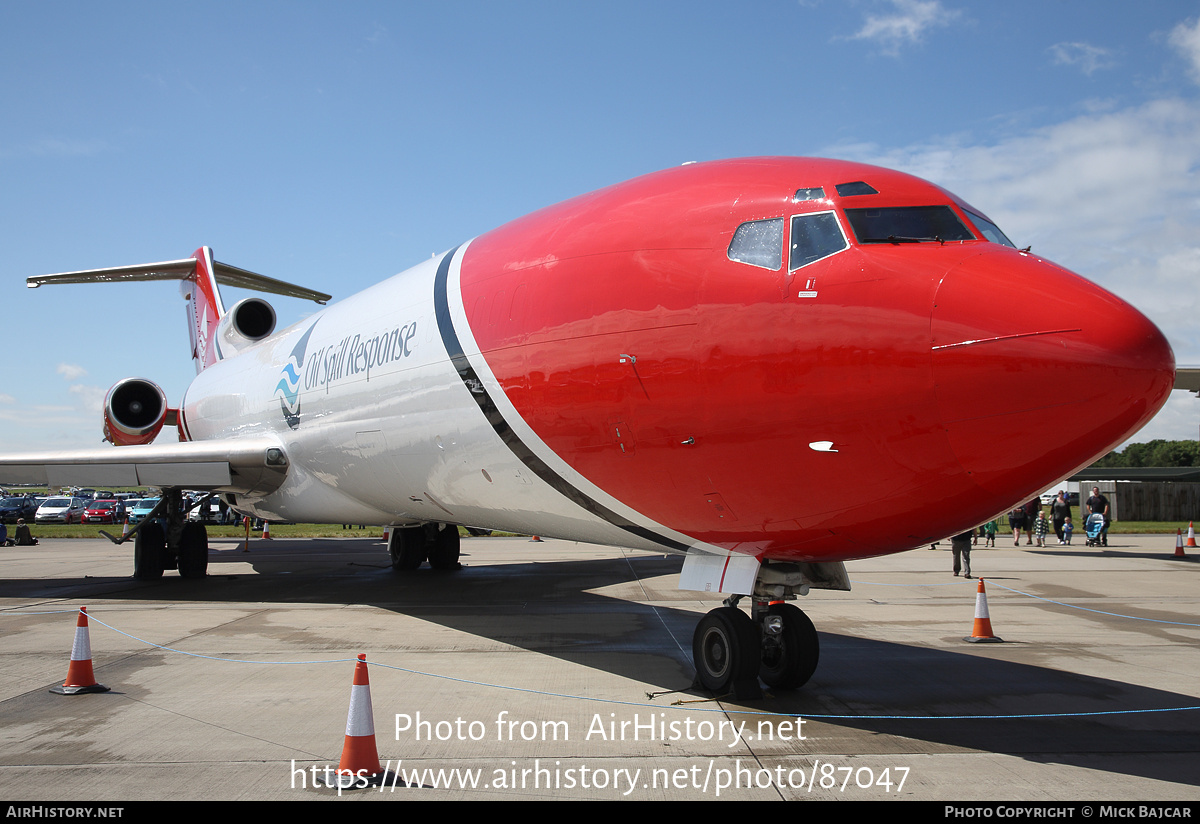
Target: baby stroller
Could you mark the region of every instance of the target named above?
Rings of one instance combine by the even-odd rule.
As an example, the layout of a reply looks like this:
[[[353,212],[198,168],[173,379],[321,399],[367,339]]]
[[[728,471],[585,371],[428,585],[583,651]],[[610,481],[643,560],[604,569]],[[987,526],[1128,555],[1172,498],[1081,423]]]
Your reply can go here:
[[[1105,525],[1104,516],[1100,513],[1092,513],[1087,518],[1085,522],[1085,530],[1087,538],[1086,543],[1087,547],[1100,546],[1102,537],[1104,525]]]

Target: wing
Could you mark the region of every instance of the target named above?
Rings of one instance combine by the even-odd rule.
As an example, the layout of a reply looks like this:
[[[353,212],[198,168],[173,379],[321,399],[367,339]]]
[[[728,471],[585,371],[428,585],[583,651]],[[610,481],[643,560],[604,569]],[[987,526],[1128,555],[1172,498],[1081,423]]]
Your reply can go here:
[[[1183,389],[1200,394],[1200,367],[1188,366],[1177,366],[1174,387],[1176,389]]]
[[[57,486],[149,486],[253,494],[266,494],[278,489],[285,479],[289,464],[281,443],[269,436],[179,443],[108,447],[83,450],[0,455],[0,483]]]

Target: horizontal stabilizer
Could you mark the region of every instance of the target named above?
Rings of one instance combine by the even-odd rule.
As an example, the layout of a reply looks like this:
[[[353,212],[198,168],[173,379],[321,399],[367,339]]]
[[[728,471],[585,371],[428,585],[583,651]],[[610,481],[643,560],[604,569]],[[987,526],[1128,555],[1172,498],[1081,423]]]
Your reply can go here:
[[[27,286],[31,288],[49,284],[69,284],[107,282],[123,282],[165,280],[185,280],[191,277],[197,264],[196,257],[179,260],[96,269],[37,276],[27,278]],[[331,299],[331,295],[302,287],[223,263],[214,261],[213,266],[215,279],[218,284],[310,300],[322,305]]]

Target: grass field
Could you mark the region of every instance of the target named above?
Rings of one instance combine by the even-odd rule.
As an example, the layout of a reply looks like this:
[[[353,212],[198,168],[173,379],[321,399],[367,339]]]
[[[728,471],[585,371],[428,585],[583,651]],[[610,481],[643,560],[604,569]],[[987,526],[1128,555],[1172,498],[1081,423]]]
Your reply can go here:
[[[356,526],[344,530],[341,525],[299,524],[273,524],[270,531],[272,538],[367,537],[382,539],[383,527],[369,526],[361,529]],[[123,528],[121,524],[113,525],[87,525],[34,524],[30,527],[34,536],[40,538],[99,538],[101,530],[119,536]],[[244,538],[246,529],[240,525],[221,526],[207,525],[206,530],[209,538]],[[251,539],[261,538],[261,531],[251,530]],[[460,529],[460,533],[466,535],[465,530]],[[14,528],[10,525],[10,536]]]
[[[270,529],[272,538],[374,538],[382,540],[383,530],[381,526],[352,527],[346,530],[339,524],[326,525],[316,524],[273,524]],[[119,536],[122,525],[34,525],[30,527],[36,538],[99,538],[100,529]],[[1174,534],[1178,528],[1186,535],[1188,523],[1133,521],[1122,521],[1111,524],[1109,534]],[[245,536],[245,528],[239,525],[221,526],[210,525],[206,527],[209,538],[241,538]],[[1012,535],[1006,523],[1001,522],[999,536]],[[261,531],[251,530],[251,539],[261,538]],[[1083,534],[1080,529],[1076,529],[1076,538]],[[465,536],[466,530],[460,527],[458,532]],[[498,537],[513,534],[497,532]],[[10,524],[10,537],[14,529]]]
[[[1179,529],[1186,535],[1189,524],[1185,522],[1131,521],[1113,521],[1109,529],[1109,534],[1173,534]],[[999,535],[1007,534],[1011,536],[1011,530],[1006,521],[1001,521]],[[1076,520],[1074,534],[1076,538],[1083,534],[1082,523]],[[1052,527],[1049,535],[1054,536]]]

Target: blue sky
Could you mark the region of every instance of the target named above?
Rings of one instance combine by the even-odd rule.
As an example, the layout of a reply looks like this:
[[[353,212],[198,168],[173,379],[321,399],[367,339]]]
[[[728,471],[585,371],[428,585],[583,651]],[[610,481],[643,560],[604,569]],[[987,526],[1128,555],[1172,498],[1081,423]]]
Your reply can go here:
[[[99,445],[101,402],[107,387],[131,374],[151,378],[177,403],[192,375],[182,301],[172,283],[25,289],[28,275],[187,257],[198,245],[212,245],[218,260],[344,296],[528,211],[589,190],[687,161],[769,154],[830,156],[878,163],[918,174],[958,193],[993,217],[1012,238],[1112,290],[1150,315],[1168,335],[1180,363],[1200,364],[1197,302],[1200,256],[1200,3],[970,2],[959,0],[796,0],[753,3],[677,2],[256,3],[7,2],[0,4],[0,294],[7,356],[0,371],[0,450]],[[1195,438],[1200,424],[1200,401],[1180,391],[1137,439]],[[313,304],[272,297],[283,325],[302,318]]]

